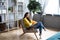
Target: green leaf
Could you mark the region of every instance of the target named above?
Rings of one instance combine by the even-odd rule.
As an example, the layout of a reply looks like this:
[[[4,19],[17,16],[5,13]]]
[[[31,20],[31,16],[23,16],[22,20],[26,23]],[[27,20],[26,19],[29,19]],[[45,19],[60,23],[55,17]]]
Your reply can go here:
[[[38,2],[34,1],[30,1],[30,2],[27,6],[30,12],[31,10],[33,13],[40,10],[41,12],[42,9],[41,4]]]

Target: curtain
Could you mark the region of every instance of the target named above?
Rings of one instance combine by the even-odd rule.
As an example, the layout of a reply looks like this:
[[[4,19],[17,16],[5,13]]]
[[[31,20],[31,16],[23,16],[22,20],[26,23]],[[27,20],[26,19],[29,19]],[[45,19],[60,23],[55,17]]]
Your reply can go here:
[[[44,14],[50,14],[54,15],[55,14],[59,14],[60,10],[59,12],[59,0],[39,0],[40,4],[41,3]]]

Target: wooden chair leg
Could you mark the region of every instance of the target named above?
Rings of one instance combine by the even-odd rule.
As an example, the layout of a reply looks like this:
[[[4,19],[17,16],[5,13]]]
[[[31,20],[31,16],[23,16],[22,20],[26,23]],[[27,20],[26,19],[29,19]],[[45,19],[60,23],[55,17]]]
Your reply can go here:
[[[24,33],[20,35],[20,37],[24,35],[26,33]]]
[[[37,33],[34,33],[37,39],[38,40],[38,38],[36,34]]]

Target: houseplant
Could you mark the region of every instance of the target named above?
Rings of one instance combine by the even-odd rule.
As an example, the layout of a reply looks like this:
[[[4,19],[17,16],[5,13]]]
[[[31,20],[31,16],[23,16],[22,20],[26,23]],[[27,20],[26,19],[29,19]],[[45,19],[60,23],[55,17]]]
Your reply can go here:
[[[29,11],[34,13],[38,11],[42,11],[42,8],[40,3],[35,1],[35,0],[34,1],[30,1],[28,5],[27,6],[29,10]]]
[[[9,12],[13,12],[13,7],[9,7],[8,10]]]

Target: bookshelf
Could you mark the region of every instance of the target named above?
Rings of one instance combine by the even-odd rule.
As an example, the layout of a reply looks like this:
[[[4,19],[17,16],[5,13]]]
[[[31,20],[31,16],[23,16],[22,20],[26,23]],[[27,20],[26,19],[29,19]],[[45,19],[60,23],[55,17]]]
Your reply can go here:
[[[14,29],[19,29],[19,24],[18,23],[20,19],[22,19],[23,18],[23,2],[18,2],[16,1],[16,5],[11,6],[12,8],[11,9],[9,8],[10,6],[9,6],[9,1],[11,2],[11,0],[0,0],[0,7],[2,8],[0,9],[0,17],[2,18],[0,19],[1,21],[0,21],[0,27],[2,27],[2,29],[0,28],[0,32],[1,32],[1,30],[3,31],[9,31]],[[13,11],[8,11],[12,9]],[[2,25],[6,25],[2,27]],[[5,28],[3,29],[3,27]],[[11,3],[10,3],[11,4]],[[3,4],[3,5],[2,4]],[[9,9],[9,10],[8,9]]]

